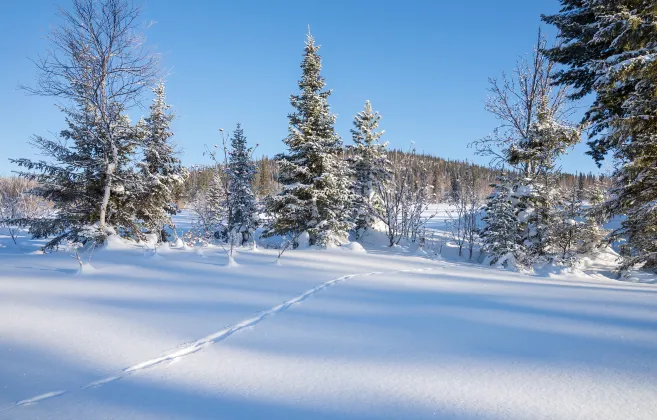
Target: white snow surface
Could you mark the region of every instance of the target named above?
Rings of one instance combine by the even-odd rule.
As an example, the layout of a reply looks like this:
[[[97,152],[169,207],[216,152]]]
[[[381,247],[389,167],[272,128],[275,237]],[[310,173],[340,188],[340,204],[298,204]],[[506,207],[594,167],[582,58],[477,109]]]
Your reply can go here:
[[[349,246],[343,253],[335,250],[289,250],[276,265],[277,250],[237,251],[232,267],[221,248],[196,249],[159,247],[155,258],[136,245],[116,243],[94,253],[90,268],[80,271],[68,252],[35,254],[42,242],[22,238],[17,247],[0,230],[0,419],[365,419],[656,419],[657,411],[657,288],[652,277],[637,283],[612,280],[591,260],[582,269],[528,276],[455,259],[431,257],[432,253],[409,247],[388,248],[374,241]]]

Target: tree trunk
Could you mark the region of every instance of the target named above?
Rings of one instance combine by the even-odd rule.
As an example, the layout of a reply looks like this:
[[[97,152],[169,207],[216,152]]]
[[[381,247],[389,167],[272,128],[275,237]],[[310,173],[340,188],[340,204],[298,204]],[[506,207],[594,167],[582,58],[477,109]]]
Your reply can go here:
[[[116,168],[116,163],[118,159],[118,152],[115,145],[112,142],[111,146],[112,158],[112,163],[108,163],[106,166],[105,182],[103,198],[101,204],[100,208],[99,225],[101,231],[104,231],[106,226],[107,210],[111,193],[112,182],[113,174]]]

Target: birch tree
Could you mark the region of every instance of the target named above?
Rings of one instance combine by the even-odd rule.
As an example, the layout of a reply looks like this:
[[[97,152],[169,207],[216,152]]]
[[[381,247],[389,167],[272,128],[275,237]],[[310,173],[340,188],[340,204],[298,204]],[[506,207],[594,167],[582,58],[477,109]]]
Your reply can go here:
[[[44,197],[54,199],[60,215],[56,223],[44,222],[35,232],[39,235],[54,234],[62,239],[73,236],[81,223],[97,224],[100,239],[105,236],[110,225],[112,192],[125,190],[126,180],[119,169],[134,148],[134,136],[126,126],[126,112],[140,102],[143,91],[151,87],[158,73],[158,57],[147,49],[139,29],[139,10],[126,0],[73,0],[71,8],[58,10],[63,22],[49,34],[50,49],[42,56],[34,60],[39,74],[35,86],[22,86],[30,94],[57,97],[60,101],[60,106],[67,115],[70,131],[75,132],[73,144],[36,137],[34,143],[44,154],[55,157],[55,163],[25,159],[13,160],[26,171],[21,174],[41,182],[40,191]],[[75,201],[81,199],[74,194],[84,189],[89,206],[85,206],[84,213],[66,220],[66,211],[76,208]],[[85,184],[85,172],[89,182],[94,182],[93,188]],[[66,192],[74,183],[75,187]]]

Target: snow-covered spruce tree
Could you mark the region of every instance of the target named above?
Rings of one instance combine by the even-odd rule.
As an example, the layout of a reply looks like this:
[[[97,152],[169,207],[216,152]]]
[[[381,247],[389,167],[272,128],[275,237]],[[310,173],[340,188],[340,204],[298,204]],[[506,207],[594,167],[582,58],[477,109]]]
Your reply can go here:
[[[527,255],[530,261],[546,256],[553,238],[550,237],[550,227],[553,222],[554,212],[559,197],[558,184],[558,171],[556,167],[556,161],[566,150],[579,142],[581,131],[578,127],[556,120],[550,109],[545,105],[538,114],[537,120],[529,129],[527,138],[520,141],[510,147],[507,151],[507,160],[510,164],[533,169],[522,178],[514,194],[518,198],[519,220],[525,231],[523,242],[528,248]]]
[[[32,143],[48,160],[33,161],[28,159],[11,160],[27,170],[19,172],[20,175],[37,183],[34,193],[53,203],[54,208],[53,217],[35,218],[26,218],[14,221],[19,225],[29,227],[29,233],[36,238],[50,238],[44,249],[53,249],[64,241],[79,243],[85,243],[90,240],[103,241],[106,231],[96,231],[87,227],[99,222],[100,205],[103,199],[106,174],[106,152],[105,133],[95,107],[86,103],[80,103],[77,108],[64,108],[68,128],[60,133],[61,141],[52,140],[39,136],[35,136]],[[112,225],[130,231],[135,229],[132,211],[126,212],[121,203],[126,190],[126,183],[133,179],[130,169],[126,167],[135,146],[135,139],[138,135],[136,128],[130,125],[128,118],[120,112],[120,107],[115,105],[115,110],[119,115],[112,117],[114,122],[110,127],[113,133],[117,165],[113,168],[114,182],[112,188],[115,197],[108,203],[106,220],[111,221]]]
[[[321,74],[321,61],[315,41],[308,33],[302,67],[302,76],[299,82],[300,93],[291,97],[291,103],[295,110],[289,117],[289,133],[284,142],[288,148],[288,152],[278,156],[279,166],[279,179],[282,189],[281,193],[268,199],[268,210],[274,217],[265,234],[270,236],[278,234],[296,237],[303,232],[308,232],[310,245],[326,246],[344,241],[350,225],[349,212],[351,201],[351,192],[348,168],[343,156],[343,142],[334,130],[335,115],[331,114],[327,100],[332,91],[324,90],[325,82]]]
[[[573,263],[579,250],[579,248],[587,232],[582,229],[583,221],[582,217],[584,214],[582,201],[580,198],[579,188],[575,185],[574,187],[563,189],[557,204],[554,210],[554,216],[549,226],[549,234],[551,239],[551,243],[557,258],[556,259],[569,264]]]
[[[127,115],[121,114],[111,126],[117,151],[116,165],[112,169],[112,185],[106,209],[106,221],[108,226],[105,230],[109,233],[115,232],[121,236],[140,241],[145,238],[143,224],[137,216],[141,203],[143,187],[142,178],[134,166],[135,155],[138,149],[143,143],[146,133],[143,129],[143,125],[139,122],[133,126]],[[102,195],[105,197],[105,190]]]
[[[174,115],[169,112],[170,106],[166,103],[164,84],[160,82],[153,90],[155,97],[151,105],[149,117],[144,120],[143,127],[145,134],[143,141],[143,160],[140,164],[141,170],[141,191],[137,215],[147,230],[158,235],[159,241],[167,241],[167,236],[164,226],[174,226],[170,217],[180,211],[176,202],[176,193],[182,186],[188,174],[187,170],[181,164],[170,141],[173,134],[169,128]]]
[[[354,180],[353,189],[354,194],[353,205],[353,214],[354,228],[359,236],[365,231],[373,226],[378,219],[372,212],[381,212],[382,206],[381,197],[377,195],[375,185],[386,182],[390,177],[390,163],[387,158],[386,153],[387,143],[380,144],[379,140],[385,131],[377,131],[381,117],[379,113],[373,111],[370,102],[366,101],[364,109],[355,116],[353,123],[354,127],[351,131],[354,145],[349,147],[350,155],[348,160],[352,176]]]
[[[556,173],[556,162],[559,156],[563,155],[571,147],[580,142],[581,128],[572,124],[567,123],[556,118],[552,110],[546,104],[539,109],[536,120],[531,124],[526,137],[513,144],[504,152],[508,163],[516,167],[532,168],[524,174],[531,176],[544,172]]]
[[[609,183],[599,179],[594,181],[592,185],[585,189],[584,194],[584,200],[588,202],[589,206],[586,212],[588,218],[592,218],[597,225],[602,226],[609,221],[608,207],[607,202],[609,198]]]
[[[609,230],[605,229],[604,225],[608,220],[608,216],[606,203],[608,195],[607,192],[608,186],[602,181],[598,180],[591,186],[584,190],[584,199],[588,201],[588,207],[584,207],[582,216],[583,224],[582,228],[583,236],[579,249],[580,253],[587,254],[594,253],[608,244],[608,240]]]
[[[460,194],[462,190],[462,186],[460,182],[460,171],[456,170],[451,171],[449,192],[446,198],[449,201],[455,202],[459,200]]]
[[[609,213],[626,214],[622,227],[614,232],[613,236],[626,238],[630,248],[621,266],[621,271],[639,265],[657,271],[657,147],[657,41],[657,8],[652,0],[562,0],[562,9],[556,14],[542,17],[547,22],[559,28],[561,43],[547,52],[551,59],[568,67],[557,74],[557,82],[575,88],[573,96],[578,98],[594,92],[595,98],[584,119],[591,127],[590,153],[598,163],[611,151],[616,163],[612,193],[607,206]]]
[[[227,228],[231,236],[231,241],[233,236],[239,237],[239,244],[244,245],[260,222],[257,203],[253,188],[253,184],[256,174],[256,167],[252,158],[253,148],[247,146],[247,140],[239,123],[231,139],[231,144],[226,171],[228,179],[228,206],[229,210]]]
[[[514,184],[508,175],[503,174],[497,178],[496,183],[492,184],[493,190],[487,201],[482,220],[484,226],[479,234],[482,240],[482,249],[486,254],[491,265],[495,264],[508,267],[514,268],[517,262],[523,262],[525,257],[522,242],[522,231],[515,212],[516,208],[514,204],[513,189]]]
[[[19,159],[13,162],[26,169],[21,174],[40,183],[40,188],[36,191],[44,198],[54,201],[57,212],[55,218],[29,221],[30,230],[37,238],[52,237],[45,248],[53,248],[64,240],[78,242],[101,241],[117,227],[109,219],[126,221],[117,205],[128,196],[112,199],[113,192],[122,193],[133,176],[124,164],[125,157],[133,152],[132,128],[127,126],[124,113],[137,102],[144,88],[150,85],[157,72],[157,57],[145,49],[143,40],[137,29],[139,13],[138,9],[125,0],[73,0],[71,10],[61,9],[63,24],[52,31],[49,37],[52,48],[41,58],[35,61],[38,72],[37,87],[24,87],[29,93],[62,98],[69,128],[61,134],[68,144],[35,136],[33,143],[50,158],[42,161]],[[129,232],[135,226],[124,226]],[[92,230],[84,226],[96,225]]]

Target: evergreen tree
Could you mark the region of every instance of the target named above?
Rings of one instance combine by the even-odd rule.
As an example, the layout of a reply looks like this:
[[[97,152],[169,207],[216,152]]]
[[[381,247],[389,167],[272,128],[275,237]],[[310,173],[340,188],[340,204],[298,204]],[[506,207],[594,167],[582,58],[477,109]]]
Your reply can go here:
[[[54,248],[63,241],[86,242],[90,240],[101,242],[109,235],[116,232],[130,236],[139,234],[139,230],[134,218],[136,178],[131,157],[140,139],[140,131],[131,125],[125,113],[139,102],[143,90],[151,84],[158,72],[157,57],[145,48],[137,26],[139,10],[125,0],[73,0],[71,9],[60,9],[61,25],[56,26],[50,33],[51,49],[40,59],[34,60],[38,73],[35,87],[22,87],[32,94],[57,97],[65,106],[68,128],[60,133],[65,143],[35,136],[34,145],[48,156],[48,160],[34,161],[27,159],[13,160],[25,170],[21,174],[40,183],[38,194],[53,201],[57,211],[53,219],[23,220],[35,237],[51,237],[45,248]]]
[[[557,82],[575,87],[574,97],[579,98],[594,92],[595,98],[584,119],[591,127],[590,153],[598,163],[611,151],[618,166],[614,174],[614,186],[607,208],[609,213],[626,214],[626,219],[614,235],[627,237],[630,249],[621,268],[622,270],[642,263],[645,268],[657,269],[657,190],[657,113],[657,65],[657,8],[652,0],[561,0],[562,8],[559,13],[542,18],[547,22],[553,24],[559,29],[562,43],[546,52],[552,59],[567,67],[557,74]]]
[[[138,218],[143,221],[143,226],[147,229],[158,234],[161,241],[167,239],[163,226],[172,226],[171,216],[177,213],[179,209],[176,203],[176,191],[181,188],[188,174],[176,155],[170,140],[173,135],[170,128],[174,115],[169,112],[170,107],[165,100],[164,83],[159,83],[153,90],[155,97],[150,108],[150,115],[141,126],[145,132],[143,143],[143,153],[144,157],[141,166],[140,192],[141,198],[137,212]]]
[[[585,198],[588,202],[588,207],[583,209],[583,227],[582,225],[583,237],[580,249],[580,253],[593,253],[604,246],[610,232],[602,226],[608,221],[606,209],[607,193],[607,183],[602,180],[597,180],[589,187],[585,189]]]
[[[109,231],[89,228],[100,221],[100,207],[103,199],[107,173],[108,144],[105,140],[107,133],[96,108],[88,102],[80,101],[75,108],[63,108],[68,127],[59,134],[64,141],[57,141],[38,136],[34,136],[33,143],[49,160],[33,161],[29,159],[11,160],[27,170],[19,172],[21,176],[37,182],[36,194],[52,202],[55,210],[53,217],[34,219],[23,219],[14,221],[17,225],[28,226],[33,238],[50,238],[43,248],[52,250],[65,241],[84,243],[89,241],[102,242]],[[116,155],[116,165],[112,168],[114,181],[111,187],[115,197],[107,205],[107,220],[114,228],[128,234],[137,230],[131,213],[121,207],[121,198],[133,177],[129,166],[139,133],[122,112],[122,107],[114,103],[112,112],[116,114],[112,119],[113,145]]]
[[[554,213],[559,195],[558,186],[558,178],[559,174],[556,168],[556,159],[568,149],[579,142],[581,129],[556,120],[551,110],[547,106],[543,106],[539,112],[536,122],[531,125],[527,138],[510,147],[507,152],[507,160],[514,165],[521,165],[526,168],[532,168],[519,182],[514,192],[517,199],[519,221],[524,229],[525,234],[522,243],[527,249],[528,262],[546,256],[549,247],[553,239],[550,235],[550,227],[554,220]]]
[[[373,214],[373,210],[380,212],[382,204],[381,199],[376,193],[375,184],[385,182],[390,178],[390,163],[387,158],[386,153],[387,143],[382,144],[378,141],[385,131],[376,131],[381,117],[378,112],[374,112],[369,101],[366,101],[364,110],[357,114],[353,121],[354,127],[351,131],[354,145],[350,147],[351,156],[348,160],[354,181],[353,187],[354,197],[354,208],[353,212],[354,228],[360,233],[373,226],[377,219]]]
[[[273,187],[274,181],[271,162],[266,156],[262,156],[260,160],[256,162],[257,172],[256,184],[256,188],[257,196],[262,198],[272,194],[274,191]]]
[[[563,191],[560,199],[555,209],[555,215],[549,227],[552,242],[559,259],[568,263],[572,263],[586,234],[582,228],[582,223],[583,209],[578,187],[574,186]]]
[[[502,175],[497,178],[496,183],[491,185],[494,189],[487,201],[482,220],[484,227],[479,234],[482,240],[482,249],[490,259],[490,265],[495,264],[513,267],[517,262],[521,262],[524,258],[524,250],[521,244],[521,229],[515,211],[513,200],[513,184],[508,176]]]
[[[451,173],[450,180],[450,190],[448,199],[452,201],[458,201],[459,195],[462,188],[461,183],[459,178],[460,172],[457,168],[454,168]]]
[[[117,151],[117,155],[115,159],[116,164],[112,169],[111,193],[108,199],[108,204],[106,208],[106,219],[110,232],[114,230],[120,235],[131,239],[140,240],[144,239],[144,229],[142,221],[137,215],[141,206],[143,186],[142,177],[136,170],[134,163],[134,157],[139,147],[143,142],[147,134],[141,121],[133,126],[126,115],[122,114],[115,118],[116,122],[110,129],[114,136],[113,144]]]
[[[280,168],[279,179],[283,191],[269,200],[268,208],[275,217],[266,234],[291,234],[295,237],[306,230],[311,244],[324,246],[344,240],[350,224],[348,220],[351,197],[348,169],[343,158],[343,142],[334,130],[335,115],[331,114],[327,100],[332,91],[324,90],[325,82],[321,74],[321,60],[313,37],[308,33],[302,67],[302,77],[299,83],[300,93],[291,97],[291,103],[295,110],[289,117],[289,133],[284,142],[288,148],[288,153],[278,156]]]
[[[565,153],[567,149],[575,145],[580,141],[581,131],[579,127],[560,121],[556,118],[554,112],[546,105],[539,107],[536,121],[531,124],[526,137],[513,144],[505,151],[507,162],[514,166],[520,166],[531,169],[524,173],[531,177],[541,173],[549,172],[554,173],[557,158]]]
[[[586,191],[585,190],[585,178],[584,174],[580,172],[577,177],[578,198],[583,201],[585,198]]]
[[[258,226],[259,218],[256,199],[252,187],[256,174],[256,168],[252,158],[253,149],[247,146],[246,138],[239,123],[231,139],[231,149],[229,156],[228,165],[226,169],[228,181],[228,207],[229,211],[227,228],[230,233],[241,235],[241,245],[247,241],[251,231]]]

